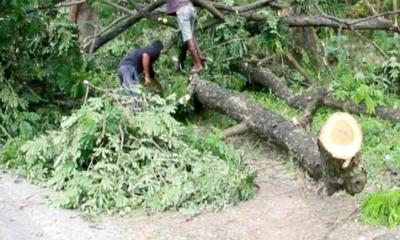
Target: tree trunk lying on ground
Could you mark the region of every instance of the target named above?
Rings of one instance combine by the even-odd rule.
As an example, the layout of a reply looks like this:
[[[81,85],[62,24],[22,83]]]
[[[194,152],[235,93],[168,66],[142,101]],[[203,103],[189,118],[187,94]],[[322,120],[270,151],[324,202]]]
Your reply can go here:
[[[357,104],[351,101],[344,101],[336,100],[327,87],[318,87],[310,90],[302,94],[296,94],[286,85],[285,81],[278,77],[267,68],[259,69],[247,64],[243,64],[239,67],[234,69],[247,78],[250,83],[255,82],[269,89],[271,89],[274,94],[288,103],[291,107],[300,108],[306,108],[312,100],[317,99],[321,101],[315,101],[316,105],[312,107],[316,108],[321,105],[322,105],[336,109],[340,109],[347,112],[355,114],[369,114],[365,106],[360,104]],[[383,119],[398,123],[400,120],[400,110],[395,108],[385,107],[376,107],[374,116],[375,115]]]
[[[252,131],[263,137],[273,140],[276,144],[294,155],[299,164],[308,172],[310,176],[316,180],[323,178],[328,195],[343,189],[350,194],[355,194],[361,192],[365,183],[365,171],[359,169],[359,165],[353,164],[349,168],[343,169],[341,164],[334,162],[325,162],[326,158],[322,156],[317,143],[310,133],[288,121],[281,116],[266,109],[241,93],[225,89],[214,83],[206,81],[200,79],[198,75],[193,75],[191,86],[196,98],[200,103],[223,113],[231,117],[238,122],[245,122],[247,127]],[[357,186],[353,186],[356,182]]]

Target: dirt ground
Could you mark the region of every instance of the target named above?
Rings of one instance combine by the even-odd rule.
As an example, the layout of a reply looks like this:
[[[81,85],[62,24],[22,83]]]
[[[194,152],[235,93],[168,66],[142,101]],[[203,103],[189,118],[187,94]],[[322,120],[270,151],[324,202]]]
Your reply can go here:
[[[304,177],[301,171],[283,161],[286,157],[277,151],[265,141],[256,141],[246,136],[230,140],[237,150],[243,154],[246,160],[258,173],[257,181],[260,188],[254,198],[224,211],[204,213],[196,216],[190,216],[175,212],[161,213],[149,216],[139,211],[125,217],[105,216],[95,222],[90,222],[81,217],[80,212],[53,208],[46,200],[48,195],[57,194],[50,189],[41,188],[31,184],[15,174],[4,171],[0,174],[0,240],[35,240],[39,239],[62,240],[86,240],[93,239],[100,240],[111,239],[115,240],[160,239],[220,239],[224,240],[237,239],[249,240],[262,239],[273,240],[277,239],[294,240],[306,239],[369,240],[382,234],[391,233],[400,237],[400,228],[390,229],[365,225],[359,222],[359,212],[358,199],[341,193],[330,197],[324,197],[317,194],[319,188],[312,181]]]

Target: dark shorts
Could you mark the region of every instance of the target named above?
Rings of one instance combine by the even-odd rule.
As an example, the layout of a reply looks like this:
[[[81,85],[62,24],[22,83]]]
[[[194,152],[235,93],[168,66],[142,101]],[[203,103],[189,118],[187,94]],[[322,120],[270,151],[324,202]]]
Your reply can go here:
[[[127,89],[128,95],[134,96],[138,95],[138,91],[137,90],[139,86],[139,76],[134,66],[128,65],[123,65],[118,68],[118,75],[120,82],[120,83],[123,87]]]

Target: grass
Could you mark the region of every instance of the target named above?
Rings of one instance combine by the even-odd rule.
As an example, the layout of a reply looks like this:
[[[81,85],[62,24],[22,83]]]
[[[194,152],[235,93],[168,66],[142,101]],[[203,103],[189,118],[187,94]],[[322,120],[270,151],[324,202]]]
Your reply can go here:
[[[362,219],[367,223],[383,225],[392,227],[400,224],[400,190],[396,190],[392,191],[380,191],[373,194],[369,196],[363,200],[362,209]]]
[[[302,112],[299,110],[294,109],[288,106],[286,102],[275,97],[272,93],[268,92],[252,91],[245,91],[244,93],[249,97],[269,110],[278,113],[288,120],[292,119],[291,118],[299,116]]]

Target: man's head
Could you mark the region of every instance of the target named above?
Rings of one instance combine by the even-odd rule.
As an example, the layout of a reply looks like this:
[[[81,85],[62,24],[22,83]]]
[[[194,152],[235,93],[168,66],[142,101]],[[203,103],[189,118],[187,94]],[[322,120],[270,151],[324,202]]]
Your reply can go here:
[[[160,49],[160,52],[164,47],[163,43],[159,40],[157,40],[153,42],[152,45],[159,49]]]
[[[163,43],[159,40],[156,40],[150,45],[145,48],[146,52],[150,55],[151,59],[156,60],[158,59],[161,53],[161,51],[164,47]]]

